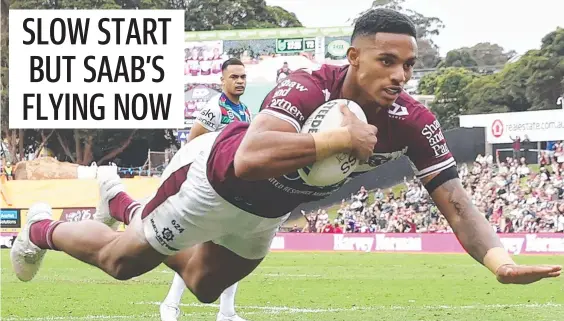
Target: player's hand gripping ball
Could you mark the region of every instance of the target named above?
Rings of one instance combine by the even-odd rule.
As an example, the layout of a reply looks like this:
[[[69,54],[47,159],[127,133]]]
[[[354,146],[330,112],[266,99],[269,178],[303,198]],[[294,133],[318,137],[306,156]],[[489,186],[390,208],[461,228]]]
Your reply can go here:
[[[358,165],[357,159],[352,155],[345,153],[339,153],[311,165],[298,170],[298,173],[305,183],[311,186],[328,186],[336,184],[344,180],[355,170]],[[367,118],[361,107],[356,103],[347,99],[336,99],[327,102],[316,109],[305,122],[302,128],[301,133],[307,133],[322,132],[328,130],[342,127],[343,115],[340,109],[340,105],[345,104],[362,122],[367,123]]]

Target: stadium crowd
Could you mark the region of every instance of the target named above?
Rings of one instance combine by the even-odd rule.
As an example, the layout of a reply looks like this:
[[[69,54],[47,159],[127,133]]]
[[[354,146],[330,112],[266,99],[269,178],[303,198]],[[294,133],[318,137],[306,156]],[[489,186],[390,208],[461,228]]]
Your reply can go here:
[[[495,161],[492,155],[478,156],[473,165],[459,164],[459,174],[464,186],[472,197],[472,201],[485,215],[495,231],[505,233],[529,232],[533,233],[554,232],[564,233],[564,153],[542,152],[539,171],[532,171],[523,157],[518,160],[511,158]],[[372,200],[364,186],[348,200],[343,200],[334,219],[330,219],[326,209],[322,209],[309,213],[302,212],[307,221],[302,229],[295,224],[290,232],[323,233],[368,233],[379,232],[398,233],[409,232],[452,233],[449,225],[433,203],[424,187],[416,180],[409,181],[404,177],[405,188],[397,195],[390,189],[386,191],[380,189],[374,190]]]

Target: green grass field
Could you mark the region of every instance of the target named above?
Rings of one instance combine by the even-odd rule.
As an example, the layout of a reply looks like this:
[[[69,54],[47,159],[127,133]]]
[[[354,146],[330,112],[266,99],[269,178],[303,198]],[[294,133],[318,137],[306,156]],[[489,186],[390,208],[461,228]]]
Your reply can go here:
[[[401,321],[426,320],[516,321],[564,321],[564,278],[546,280],[529,286],[499,285],[489,272],[465,255],[430,255],[357,253],[272,253],[254,273],[240,283],[236,303],[239,314],[252,321],[265,320],[357,321],[366,320]],[[18,281],[12,271],[8,250],[1,250],[1,319],[6,321],[91,320],[133,320],[138,321],[159,320],[158,305],[168,291],[173,275],[164,265],[144,276],[125,282],[116,281],[96,269],[56,252],[48,253],[43,266],[34,280],[28,283]],[[188,291],[183,299],[181,320],[215,320],[217,305],[199,304]],[[564,264],[564,256],[520,256],[515,259],[520,263],[537,263]]]

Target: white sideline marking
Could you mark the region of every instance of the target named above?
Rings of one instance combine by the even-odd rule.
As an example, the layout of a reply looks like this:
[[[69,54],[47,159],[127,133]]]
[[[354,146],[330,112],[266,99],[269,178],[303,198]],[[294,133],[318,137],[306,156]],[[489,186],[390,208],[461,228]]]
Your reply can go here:
[[[289,278],[297,277],[309,277],[314,278],[319,277],[323,277],[323,275],[317,274],[296,274],[276,273],[268,273],[260,274],[262,273],[257,273],[253,275],[255,276],[259,276],[276,277],[291,277]]]
[[[304,308],[281,307],[273,306],[237,306],[238,309],[253,310],[262,310],[262,313],[271,314],[288,313],[286,314],[301,313],[318,313],[341,312],[366,311],[379,310],[416,310],[420,309],[429,310],[453,310],[476,309],[521,308],[535,308],[562,307],[564,304],[554,303],[533,303],[529,304],[495,304],[473,305],[458,306],[444,305],[404,306],[375,306],[361,307],[320,309]],[[142,315],[103,315],[77,316],[61,316],[39,317],[14,317],[2,318],[6,321],[60,321],[67,320],[71,321],[88,320],[111,320],[115,319],[124,320],[132,320],[142,318],[159,318],[160,314],[144,314]],[[179,304],[185,307],[204,307],[217,308],[220,306],[216,304],[188,303],[190,304]],[[160,305],[160,302],[139,302],[133,304],[150,305]],[[183,316],[199,315],[206,314],[205,312],[182,313]],[[249,312],[245,312],[245,315],[257,313]]]
[[[528,304],[484,304],[459,306],[443,305],[429,305],[419,306],[415,305],[411,306],[374,306],[360,307],[316,309],[308,308],[295,308],[283,306],[237,306],[237,309],[262,310],[267,312],[264,313],[317,313],[340,312],[365,311],[376,310],[416,310],[420,309],[429,310],[440,310],[438,309],[449,310],[478,309],[519,308],[536,308],[557,307],[561,307],[564,305],[557,303],[532,303]],[[187,304],[181,303],[180,306],[191,307],[208,307],[219,308],[218,304],[189,303]],[[133,304],[150,305],[160,305],[162,302],[139,302]]]
[[[295,277],[305,277],[310,278],[308,277],[314,278],[318,277],[322,277],[325,275],[315,274],[298,274],[278,273],[263,273],[257,272],[252,275],[254,276],[258,276],[277,277],[282,277],[280,278],[289,277],[287,278]],[[175,273],[174,271],[170,270],[158,270],[154,272],[156,273],[165,274],[171,274]]]
[[[6,318],[3,320],[10,321],[38,321],[73,320],[95,320],[118,319],[125,320],[142,318],[143,317],[151,318],[160,317],[160,314],[149,314],[147,315],[136,315],[126,316],[120,315],[122,316],[114,315],[116,316],[108,315],[96,315],[77,317],[79,316],[61,316],[39,317],[12,317]]]

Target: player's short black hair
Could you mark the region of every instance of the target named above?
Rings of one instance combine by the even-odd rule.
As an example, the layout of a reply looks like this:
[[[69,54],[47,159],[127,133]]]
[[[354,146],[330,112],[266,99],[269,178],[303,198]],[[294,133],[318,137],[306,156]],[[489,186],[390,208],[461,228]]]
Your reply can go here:
[[[236,58],[231,58],[227,60],[222,64],[221,69],[223,72],[229,66],[233,65],[237,65],[244,66],[243,62],[240,60]]]
[[[353,33],[351,37],[351,42],[357,37],[374,35],[379,32],[389,33],[404,34],[417,38],[417,33],[415,25],[409,17],[397,11],[389,9],[378,8],[369,10],[359,17],[355,23]]]

